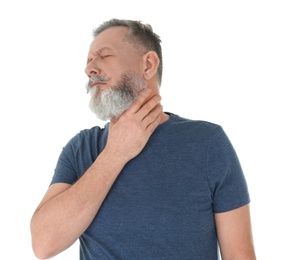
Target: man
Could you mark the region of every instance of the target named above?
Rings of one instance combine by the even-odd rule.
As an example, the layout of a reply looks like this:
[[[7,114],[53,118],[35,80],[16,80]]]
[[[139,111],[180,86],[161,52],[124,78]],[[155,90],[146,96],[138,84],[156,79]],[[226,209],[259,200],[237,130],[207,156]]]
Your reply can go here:
[[[89,51],[86,72],[89,78],[87,89],[91,96],[90,106],[99,118],[111,121],[103,128],[95,127],[81,132],[72,138],[64,148],[59,158],[51,184],[31,219],[31,229],[33,249],[37,257],[43,259],[53,257],[69,247],[79,238],[81,259],[200,259],[209,260],[218,259],[218,244],[223,259],[255,259],[251,231],[248,188],[236,154],[228,138],[220,126],[207,122],[186,119],[172,113],[163,113],[159,91],[162,79],[162,54],[159,36],[154,33],[151,27],[136,21],[113,19],[104,23],[94,31],[94,38]]]

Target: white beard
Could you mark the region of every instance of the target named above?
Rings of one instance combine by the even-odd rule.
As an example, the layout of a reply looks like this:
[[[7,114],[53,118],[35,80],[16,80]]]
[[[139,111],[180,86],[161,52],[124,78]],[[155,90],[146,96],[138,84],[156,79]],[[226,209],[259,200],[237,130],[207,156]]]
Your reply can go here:
[[[91,111],[95,113],[98,118],[105,121],[108,120],[116,119],[121,116],[122,113],[128,109],[131,105],[139,96],[143,91],[147,89],[147,85],[144,79],[140,76],[132,72],[124,73],[117,85],[103,91],[97,96],[98,87],[90,87],[91,82],[95,81],[95,77],[88,82],[87,89],[91,96],[89,104]],[[101,79],[97,81],[102,81]]]

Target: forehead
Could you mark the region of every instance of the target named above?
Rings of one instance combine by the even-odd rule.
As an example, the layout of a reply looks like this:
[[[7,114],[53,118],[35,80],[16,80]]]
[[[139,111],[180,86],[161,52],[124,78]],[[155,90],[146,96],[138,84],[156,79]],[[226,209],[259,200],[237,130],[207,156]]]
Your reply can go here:
[[[126,45],[130,46],[129,45],[125,40],[125,35],[128,30],[128,28],[120,26],[115,26],[117,27],[113,27],[109,28],[97,35],[93,41],[90,46],[90,50],[97,51],[98,51],[103,48],[119,49]]]

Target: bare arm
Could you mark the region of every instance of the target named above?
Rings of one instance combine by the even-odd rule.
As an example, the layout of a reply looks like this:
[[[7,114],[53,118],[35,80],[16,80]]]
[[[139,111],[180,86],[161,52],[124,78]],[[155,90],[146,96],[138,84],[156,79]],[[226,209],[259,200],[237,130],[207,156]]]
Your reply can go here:
[[[216,225],[221,254],[223,260],[254,260],[256,259],[253,242],[250,215],[249,204],[234,210],[222,213],[215,213],[215,219]]]
[[[40,204],[37,208],[31,220],[31,230],[33,249],[35,254],[38,258],[45,259],[52,257],[61,252],[73,244],[91,223],[108,193],[112,185],[127,162],[139,154],[144,147],[153,132],[160,122],[160,117],[162,110],[159,96],[154,96],[145,103],[149,96],[149,92],[142,95],[117,121],[110,124],[108,140],[105,148],[96,160],[80,179],[75,184],[71,185],[61,183],[51,185]]]

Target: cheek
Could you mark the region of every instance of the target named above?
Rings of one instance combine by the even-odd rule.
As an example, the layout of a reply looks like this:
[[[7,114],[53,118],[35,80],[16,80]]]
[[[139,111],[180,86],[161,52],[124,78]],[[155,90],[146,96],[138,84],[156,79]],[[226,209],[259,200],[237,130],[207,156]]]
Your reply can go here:
[[[122,75],[129,71],[137,73],[142,76],[144,76],[144,70],[142,60],[136,57],[132,58],[130,54],[129,56],[122,58],[118,59],[107,64],[105,64],[105,68],[104,72],[106,76],[110,77],[111,81],[112,84],[118,82],[116,81],[120,80]]]
[[[126,54],[121,61],[121,66],[124,67],[124,71],[126,70],[130,70],[138,72],[139,71],[143,68],[143,61],[141,57],[136,55],[132,55],[130,54],[128,55]]]

